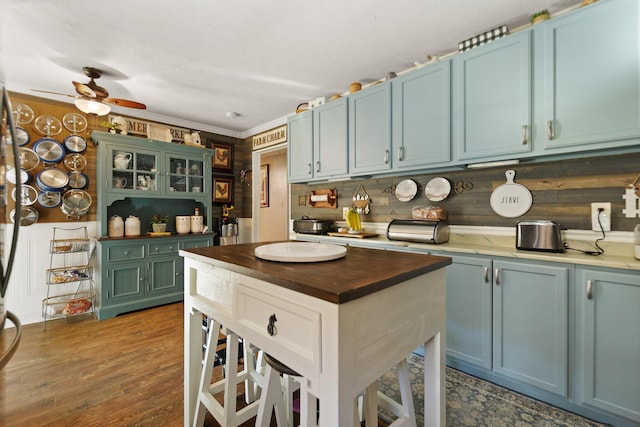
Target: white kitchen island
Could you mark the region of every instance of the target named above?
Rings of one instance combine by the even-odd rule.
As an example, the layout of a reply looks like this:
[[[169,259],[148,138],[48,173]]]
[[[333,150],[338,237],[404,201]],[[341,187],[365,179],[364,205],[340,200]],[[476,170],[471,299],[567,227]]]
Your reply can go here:
[[[445,266],[451,263],[451,258],[349,247],[344,258],[325,262],[295,263],[268,261],[257,258],[253,252],[260,243],[239,245],[210,247],[179,251],[185,262],[185,407],[184,426],[192,426],[197,403],[202,364],[202,314],[208,316],[303,375],[311,392],[320,399],[320,425],[324,427],[352,426],[354,418],[354,399],[372,383],[403,359],[419,345],[425,344],[425,426],[445,426]],[[273,314],[277,320],[268,328]]]

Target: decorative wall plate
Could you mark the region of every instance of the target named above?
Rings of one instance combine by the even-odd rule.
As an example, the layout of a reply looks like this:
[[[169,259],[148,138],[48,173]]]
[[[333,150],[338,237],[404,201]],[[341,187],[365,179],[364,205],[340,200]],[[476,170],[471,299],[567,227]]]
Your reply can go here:
[[[396,186],[395,191],[395,195],[398,200],[403,202],[407,202],[413,199],[416,195],[418,190],[418,186],[416,182],[410,179],[407,179],[402,181]]]
[[[434,178],[428,182],[425,188],[425,194],[427,198],[431,201],[441,201],[446,199],[449,195],[451,191],[451,184],[446,178],[438,177]]]

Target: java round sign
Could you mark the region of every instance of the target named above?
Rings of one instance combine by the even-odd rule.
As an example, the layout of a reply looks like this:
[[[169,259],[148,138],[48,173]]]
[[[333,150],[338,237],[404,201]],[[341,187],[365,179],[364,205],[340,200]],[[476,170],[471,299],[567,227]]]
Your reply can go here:
[[[499,186],[492,193],[490,199],[490,204],[495,213],[503,217],[512,218],[518,217],[524,215],[530,208],[532,204],[532,196],[529,190],[525,187],[514,182],[515,174],[515,170],[508,170],[505,174],[507,179],[506,183]]]

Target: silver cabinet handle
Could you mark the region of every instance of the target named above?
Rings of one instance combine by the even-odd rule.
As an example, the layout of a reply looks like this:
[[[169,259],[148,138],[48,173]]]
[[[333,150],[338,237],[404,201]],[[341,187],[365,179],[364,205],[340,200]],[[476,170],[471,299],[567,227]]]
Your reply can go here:
[[[489,279],[489,268],[487,267],[485,267],[483,276],[485,284],[486,283],[488,283]]]
[[[522,143],[523,145],[527,145],[528,141],[527,140],[527,125],[523,125],[522,128]]]
[[[385,164],[389,163],[389,150],[387,150],[389,149],[385,150],[384,161]]]
[[[587,299],[591,300],[592,298],[593,300],[593,285],[592,280],[587,280],[587,284],[586,288],[587,292]]]
[[[553,129],[553,122],[552,120],[548,120],[547,123],[547,135],[549,140],[553,140],[555,137]]]
[[[398,152],[398,161],[403,161],[404,159],[404,147],[399,147]]]
[[[320,172],[320,161],[317,161],[316,164],[316,172]]]
[[[312,172],[312,167],[311,163],[308,163],[308,174],[310,175]]]
[[[496,268],[495,271],[495,283],[496,285],[500,285],[500,279],[499,272],[500,270]]]

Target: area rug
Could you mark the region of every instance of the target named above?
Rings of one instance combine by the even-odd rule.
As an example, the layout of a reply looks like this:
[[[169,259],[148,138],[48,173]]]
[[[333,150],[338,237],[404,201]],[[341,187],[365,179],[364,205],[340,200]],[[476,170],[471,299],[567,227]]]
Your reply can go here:
[[[601,424],[572,413],[557,408],[488,382],[447,367],[446,379],[447,427],[528,427],[532,426],[543,427],[602,427],[606,424]],[[418,425],[424,425],[423,408],[423,357],[413,354],[408,357],[410,376]],[[380,379],[378,386],[387,395],[399,401],[400,392],[396,373],[393,369]],[[390,424],[395,419],[393,414],[381,409],[378,417]]]

